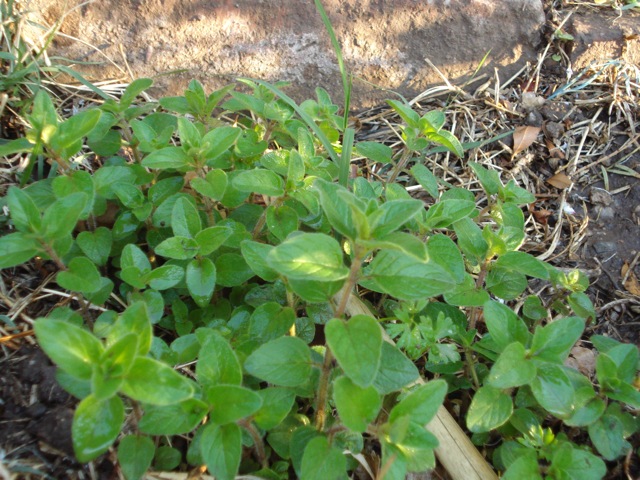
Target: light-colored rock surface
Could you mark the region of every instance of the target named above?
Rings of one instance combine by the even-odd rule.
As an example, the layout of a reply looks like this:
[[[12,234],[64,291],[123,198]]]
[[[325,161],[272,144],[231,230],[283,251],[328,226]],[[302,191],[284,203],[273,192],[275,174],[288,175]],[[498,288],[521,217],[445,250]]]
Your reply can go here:
[[[91,44],[124,68],[123,54],[134,76],[155,76],[178,70],[183,72],[157,77],[157,94],[174,94],[182,91],[189,79],[197,77],[209,88],[227,84],[240,75],[272,81],[282,80],[293,82],[287,91],[298,100],[311,96],[316,86],[325,87],[336,101],[342,99],[340,77],[329,39],[312,0],[101,0],[79,7],[81,0],[31,0],[35,20],[51,24],[61,18],[66,8],[77,6],[65,19],[61,31],[86,43],[60,38],[52,45],[51,53],[85,61],[104,62],[105,58],[87,45]],[[354,108],[376,104],[391,95],[369,85],[395,90],[410,98],[442,80],[425,59],[429,59],[450,81],[460,81],[470,75],[490,50],[484,71],[493,76],[494,67],[500,67],[503,76],[511,75],[526,61],[536,61],[535,52],[544,18],[542,0],[323,0],[325,7],[343,46],[345,59],[354,76]],[[114,65],[80,66],[93,80],[124,76]]]

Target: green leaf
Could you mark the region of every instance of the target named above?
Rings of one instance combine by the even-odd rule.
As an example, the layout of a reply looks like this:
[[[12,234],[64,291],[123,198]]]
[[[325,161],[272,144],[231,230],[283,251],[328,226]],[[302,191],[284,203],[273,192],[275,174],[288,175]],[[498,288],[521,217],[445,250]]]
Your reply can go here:
[[[264,195],[278,197],[284,195],[284,179],[270,170],[262,169],[243,170],[235,176],[232,181],[234,187],[238,190],[244,192],[258,193]]]
[[[601,459],[585,450],[575,448],[569,443],[564,443],[555,449],[548,472],[554,479],[561,480],[600,480],[606,476],[607,468],[605,464]]]
[[[34,239],[21,232],[16,232],[0,237],[0,269],[16,266],[26,262],[39,253],[40,248]]]
[[[172,471],[178,468],[182,460],[182,452],[176,448],[167,446],[159,446],[156,451],[153,464],[155,471]]]
[[[139,94],[145,90],[151,87],[153,80],[148,78],[140,78],[135,80],[128,85],[120,98],[120,105],[123,107],[129,107]]]
[[[596,318],[596,314],[594,306],[589,297],[585,293],[581,292],[574,292],[567,297],[567,302],[574,312],[577,315],[585,319],[585,321],[594,321]]]
[[[583,333],[585,325],[583,319],[576,317],[567,317],[552,322],[543,327],[537,327],[534,333],[531,348],[531,355],[538,359],[554,363],[562,364],[566,359],[571,349]]]
[[[64,159],[68,159],[80,151],[82,147],[82,138],[89,134],[97,125],[101,115],[101,111],[94,107],[93,109],[85,110],[74,115],[58,125],[56,133],[50,140],[50,147],[55,151]]]
[[[81,170],[76,170],[64,175],[58,176],[54,178],[51,185],[56,197],[60,199],[76,194],[86,194],[86,199],[82,203],[83,209],[80,218],[86,219],[92,211],[95,199],[95,186],[93,178],[88,172]],[[73,202],[66,203],[69,207],[73,207],[75,211],[79,206],[75,204],[80,202],[77,197]],[[60,214],[61,217],[69,214]]]
[[[371,235],[376,238],[380,238],[393,232],[417,215],[421,211],[425,208],[422,201],[413,199],[409,200],[398,199],[385,202],[369,216],[369,223],[371,226]]]
[[[242,455],[242,434],[239,426],[234,423],[230,423],[222,426],[211,424],[205,426],[200,441],[200,452],[209,472],[217,479],[222,480],[233,480],[238,472],[239,467]]]
[[[241,255],[234,253],[226,253],[215,259],[216,275],[217,275],[216,282],[219,285],[226,287],[232,287],[241,285],[255,275],[245,260]]]
[[[210,331],[202,345],[196,367],[196,375],[199,382],[204,386],[221,384],[240,385],[242,382],[242,370],[241,365],[234,351],[227,340],[218,333],[214,331]],[[200,330],[196,333],[199,334]]]
[[[131,366],[136,353],[137,341],[135,334],[130,334],[122,337],[108,348],[103,355],[99,363],[93,370],[91,390],[95,397],[101,400],[109,398],[116,394],[123,382],[123,375],[127,373]]]
[[[482,236],[482,232],[475,222],[469,218],[463,218],[454,223],[454,228],[458,241],[458,246],[466,256],[476,264],[481,264],[485,259],[488,252],[489,246]]]
[[[300,339],[296,337],[282,337],[266,343],[254,351],[245,361],[244,368],[249,374],[273,384],[286,387],[295,387],[306,383],[311,373],[311,354],[308,346]]]
[[[540,474],[540,469],[535,452],[531,451],[526,454],[521,456],[511,463],[501,478],[503,480],[520,480],[524,479],[533,480],[542,480],[543,477]]]
[[[519,296],[526,288],[528,284],[525,275],[514,271],[494,267],[489,272],[485,281],[485,288],[488,290],[494,295],[504,300],[512,300]]]
[[[117,395],[105,400],[98,400],[92,394],[81,401],[75,411],[72,427],[72,436],[74,451],[77,459],[81,462],[89,462],[108,450],[120,433],[124,419],[124,407],[122,401]]]
[[[171,225],[174,236],[193,238],[202,230],[201,220],[197,210],[193,204],[184,198],[178,198],[172,210]]]
[[[179,135],[181,144],[185,149],[187,151],[192,148],[199,148],[201,144],[202,139],[200,133],[195,125],[190,121],[183,117],[179,117],[177,122],[178,130]]]
[[[30,140],[26,138],[20,138],[12,140],[5,143],[0,144],[0,157],[7,157],[14,154],[19,153],[23,153],[30,152],[34,149],[34,144]]]
[[[138,425],[141,432],[151,435],[177,435],[189,433],[195,429],[209,411],[208,405],[198,399],[192,398],[171,405],[163,406],[149,405],[145,406],[144,413]]]
[[[626,453],[629,449],[629,444],[625,440],[622,422],[615,415],[604,414],[600,419],[588,426],[589,436],[593,444],[602,457],[608,461],[613,461]]]
[[[545,265],[545,263],[539,260],[528,253],[516,251],[511,251],[500,256],[494,264],[497,267],[507,270],[520,273],[532,277],[547,280],[549,279],[549,271]]]
[[[228,126],[221,126],[210,131],[202,138],[203,154],[207,161],[214,160],[228,150],[236,141],[243,131],[240,128]]]
[[[152,288],[156,290],[165,290],[173,287],[180,283],[185,276],[185,272],[182,267],[175,265],[164,265],[153,270],[144,276],[144,282],[148,284]]]
[[[442,404],[448,388],[446,381],[440,379],[431,381],[416,388],[396,405],[392,409],[389,416],[389,422],[393,422],[399,418],[405,416],[409,416],[412,422],[422,425],[426,425],[435,416],[437,411]]]
[[[192,238],[181,236],[175,236],[166,239],[156,246],[155,251],[158,255],[168,258],[180,260],[186,260],[192,258],[199,253],[199,246],[196,240]]]
[[[89,332],[79,327],[65,321],[41,318],[35,322],[34,328],[40,347],[60,368],[80,378],[87,380],[91,378],[93,366],[99,362],[103,352],[103,348],[99,340]]]
[[[356,154],[360,155],[379,163],[391,163],[392,149],[388,146],[378,142],[362,141],[356,144],[354,148]]]
[[[476,212],[476,208],[475,201],[465,199],[453,198],[449,199],[445,198],[446,191],[439,202],[429,208],[423,218],[422,222],[426,228],[430,229],[447,228],[460,220],[468,217]]]
[[[102,286],[100,274],[94,263],[86,257],[76,257],[70,262],[66,271],[59,272],[56,278],[57,282],[62,288],[76,292],[89,293],[97,291]]]
[[[482,288],[477,288],[474,278],[470,275],[465,273],[462,282],[457,284],[452,290],[444,293],[444,298],[449,305],[462,306],[469,306],[478,307],[483,305],[490,300],[489,294]]]
[[[302,460],[300,477],[306,480],[317,480],[338,479],[346,477],[346,458],[338,448],[330,446],[327,440],[324,436],[319,436],[310,440],[305,449]]]
[[[216,281],[216,268],[214,264],[209,258],[204,257],[199,259],[195,259],[189,262],[186,269],[186,282],[190,295],[199,307],[203,308],[208,305],[213,295]]]
[[[333,228],[350,239],[355,239],[357,234],[352,208],[346,200],[349,196],[354,196],[348,190],[340,185],[318,178],[314,181],[313,188],[318,193],[321,205],[324,212]],[[343,195],[339,195],[340,191]]]
[[[122,251],[120,259],[122,269],[134,267],[143,273],[151,272],[151,264],[145,253],[135,244],[127,244]]]
[[[146,304],[142,301],[136,301],[129,306],[118,318],[109,331],[108,338],[108,343],[112,344],[122,337],[132,333],[135,334],[138,340],[137,351],[137,355],[146,355],[151,347],[152,337],[152,328]]]
[[[146,167],[156,169],[177,169],[190,166],[191,158],[182,148],[178,147],[170,146],[152,152],[142,160],[141,164]]]
[[[266,224],[269,230],[277,239],[281,241],[285,240],[288,235],[298,229],[299,218],[297,212],[292,208],[286,205],[275,206],[271,205],[266,210]]]
[[[379,369],[372,385],[383,395],[399,390],[413,382],[419,377],[419,373],[414,363],[408,358],[395,346],[387,342],[383,342],[381,352],[381,357]]]
[[[438,264],[452,276],[456,283],[462,283],[465,279],[465,275],[466,271],[463,258],[461,253],[454,241],[444,234],[431,235],[427,243],[427,249],[429,258],[433,261]]]
[[[536,377],[536,368],[534,363],[526,358],[526,353],[524,345],[518,342],[514,342],[506,346],[492,367],[487,380],[490,385],[497,388],[505,389],[528,384]]]
[[[192,384],[184,377],[165,364],[146,357],[137,357],[128,373],[122,386],[122,392],[126,395],[135,400],[155,405],[168,405],[180,402],[192,396],[194,392]]]
[[[221,425],[232,423],[249,416],[259,410],[262,405],[262,397],[253,391],[237,385],[217,385],[206,387],[204,394],[205,398],[211,409],[210,416],[210,420],[214,423]]]
[[[417,162],[411,169],[411,173],[415,179],[434,199],[439,199],[438,181],[435,175],[428,169],[423,165]]]
[[[335,239],[327,235],[319,233],[302,233],[288,239],[270,251],[267,257],[268,266],[283,275],[293,279],[327,281],[332,281],[345,279],[349,272],[348,268],[344,265],[342,249]]]
[[[149,437],[138,435],[128,435],[120,440],[117,451],[118,463],[124,475],[127,480],[137,480],[142,478],[151,465],[155,454],[155,447],[154,443]]]
[[[330,301],[342,287],[345,281],[341,280],[325,282],[321,281],[294,279],[290,278],[288,282],[289,286],[294,293],[306,302],[313,303],[324,303]]]
[[[199,254],[205,256],[210,254],[217,250],[233,233],[231,229],[224,226],[216,226],[212,227],[206,228],[195,235],[195,239],[199,247]]]
[[[492,339],[502,352],[510,343],[517,342],[526,345],[530,336],[528,329],[524,321],[520,318],[507,306],[495,301],[488,301],[484,306],[484,315],[486,324]]]
[[[376,376],[380,363],[382,343],[382,330],[377,321],[371,317],[364,315],[357,315],[350,318],[348,322],[335,318],[330,320],[325,326],[325,334],[327,343],[346,375],[358,386],[364,388],[372,384]]]
[[[81,215],[87,204],[87,195],[78,191],[56,201],[45,210],[43,220],[47,239],[58,239],[63,238],[70,234],[75,228]]]
[[[222,199],[227,188],[228,180],[226,172],[220,169],[213,169],[207,173],[204,179],[199,177],[193,178],[190,182],[191,187],[197,192],[204,196],[212,199],[218,201]]]
[[[366,280],[373,281],[370,283],[361,282],[367,287],[393,296],[403,300],[416,300],[428,298],[443,294],[454,287],[455,282],[451,275],[439,265],[433,261],[425,262],[419,262],[412,256],[407,255],[402,252],[389,250],[384,250],[379,252],[371,263],[369,268],[366,272]]]
[[[258,411],[253,415],[253,419],[257,426],[264,430],[271,430],[282,422],[291,410],[295,401],[296,395],[292,390],[284,388],[274,387],[270,387],[257,392],[262,399],[262,405]]]
[[[12,221],[17,230],[24,232],[39,232],[42,224],[42,219],[39,211],[35,203],[27,192],[15,186],[11,186],[8,190],[7,195],[7,202],[11,215]]]
[[[513,410],[513,403],[510,395],[505,394],[502,390],[495,388],[491,386],[485,385],[477,391],[471,403],[467,416],[467,425],[470,430],[475,433],[486,432],[490,431],[502,425],[511,417]]]
[[[468,162],[468,164],[473,170],[481,184],[487,195],[496,195],[503,185],[500,179],[499,173],[494,170],[490,170],[475,162]]]
[[[112,237],[111,230],[105,227],[99,227],[93,232],[86,231],[79,233],[76,239],[77,244],[85,255],[94,263],[99,266],[103,266],[107,263],[111,249],[112,243]]]
[[[415,128],[419,127],[420,116],[413,110],[409,104],[405,103],[401,103],[397,101],[391,100],[387,100],[387,102],[392,108],[404,121],[410,127]]]
[[[537,367],[537,373],[536,377],[530,384],[533,395],[540,405],[546,410],[552,414],[562,418],[571,415],[575,405],[575,395],[574,388],[569,378],[561,366],[551,363],[544,363],[540,362]]]
[[[282,307],[279,303],[273,302],[266,302],[257,307],[251,315],[249,322],[249,334],[251,338],[261,343],[263,343],[282,336],[286,334],[294,324],[296,320],[296,315],[294,310],[289,307]]]
[[[246,240],[241,243],[241,253],[254,273],[264,280],[270,282],[276,280],[278,277],[278,272],[270,267],[269,266],[267,260],[268,255],[274,247],[270,245],[265,244],[249,240]]]

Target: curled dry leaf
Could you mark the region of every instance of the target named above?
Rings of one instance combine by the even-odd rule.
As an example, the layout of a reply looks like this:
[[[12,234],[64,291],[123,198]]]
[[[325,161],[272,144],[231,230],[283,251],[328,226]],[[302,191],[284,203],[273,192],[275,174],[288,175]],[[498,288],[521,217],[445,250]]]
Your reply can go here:
[[[576,369],[586,376],[590,378],[592,377],[595,371],[595,355],[593,350],[579,346],[574,346],[571,350],[570,354],[565,363],[568,366]]]
[[[626,262],[622,267],[621,272],[621,277],[626,279],[624,282],[624,286],[627,291],[631,294],[636,296],[640,296],[640,283],[633,270],[629,271],[629,266]]]
[[[562,173],[557,173],[548,179],[546,182],[556,188],[563,190],[570,187],[573,183],[570,178],[566,174]]]
[[[565,159],[565,155],[563,151],[558,147],[556,146],[552,140],[546,139],[546,144],[549,151],[549,153],[552,158]]]
[[[522,126],[516,128],[513,135],[514,142],[513,151],[513,156],[522,151],[527,149],[536,139],[541,130],[541,127],[527,126]]]

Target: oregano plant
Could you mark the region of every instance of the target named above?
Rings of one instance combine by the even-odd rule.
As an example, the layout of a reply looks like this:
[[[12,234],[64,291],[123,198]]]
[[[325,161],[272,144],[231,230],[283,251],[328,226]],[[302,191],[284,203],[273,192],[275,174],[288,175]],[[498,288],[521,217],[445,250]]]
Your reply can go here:
[[[591,338],[598,351],[595,380],[565,365],[568,354],[595,316],[583,275],[563,272],[521,250],[525,238],[523,206],[535,200],[532,194],[483,165],[468,161],[466,166],[483,189],[478,193],[441,182],[419,158],[434,143],[462,157],[462,145],[446,128],[446,116],[439,111],[420,116],[405,103],[389,102],[404,121],[402,151],[396,156],[386,145],[354,141],[326,91],[318,89],[317,99],[296,105],[275,86],[249,81],[250,94],[231,85],[210,94],[195,80],[182,95],[136,105],[135,98],[152,84],[148,79],[134,81],[121,96],[59,123],[44,92],[37,95],[26,140],[4,145],[1,154],[21,151],[47,158],[52,174],[22,188],[10,187],[5,200],[10,216],[11,232],[0,237],[0,268],[14,268],[36,257],[54,264],[58,286],[74,295],[73,308],[57,308],[34,323],[39,345],[58,367],[58,382],[79,400],[73,420],[73,444],[78,461],[89,462],[114,447],[124,477],[138,479],[153,465],[172,470],[182,463],[205,467],[216,478],[231,479],[240,473],[267,478],[342,479],[362,467],[363,451],[378,451],[376,478],[401,479],[408,473],[433,469],[438,440],[427,427],[449,394],[470,402],[465,424],[476,443],[498,444],[491,462],[507,478],[603,478],[606,464],[630,452],[629,437],[638,431],[638,348],[598,336]],[[365,161],[390,165],[387,180],[340,175],[351,170],[353,152]],[[550,283],[554,294],[547,300],[525,294],[530,278]],[[422,187],[431,198],[429,205],[409,194],[399,178]],[[366,314],[349,310],[354,296],[377,304]],[[577,445],[561,426],[582,429],[591,444]],[[73,160],[81,153],[95,165],[90,174]],[[180,435],[189,440],[186,450],[177,450],[168,439]],[[89,305],[104,306],[99,316]]]

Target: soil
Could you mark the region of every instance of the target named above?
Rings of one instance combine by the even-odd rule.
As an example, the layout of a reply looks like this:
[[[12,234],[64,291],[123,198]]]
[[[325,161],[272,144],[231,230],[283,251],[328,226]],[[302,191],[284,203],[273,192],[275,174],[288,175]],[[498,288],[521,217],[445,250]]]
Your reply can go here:
[[[564,254],[550,260],[559,267],[579,268],[589,273],[591,284],[588,293],[597,307],[598,319],[589,329],[591,333],[604,334],[621,341],[640,344],[640,193],[640,154],[637,150],[627,159],[628,175],[610,173],[598,181],[580,183],[566,199],[567,207],[576,211],[568,216],[573,220],[563,225],[563,245],[556,250]],[[110,479],[121,478],[111,452],[91,464],[82,465],[74,461],[71,443],[71,423],[76,401],[60,388],[55,381],[55,367],[29,337],[1,342],[0,375],[0,479]],[[42,284],[48,272],[32,266],[24,278],[10,278],[10,288],[27,291]],[[622,463],[611,465],[610,478],[640,478],[640,473],[634,465],[624,467]],[[47,309],[41,305],[24,305],[21,314],[33,319]],[[547,164],[536,165],[535,174],[549,178],[554,171]],[[558,74],[554,65],[546,65],[542,77],[556,78]],[[577,250],[572,250],[568,239],[575,235],[584,235]],[[593,112],[586,106],[577,109],[582,118],[592,118]],[[613,131],[620,146],[629,139],[628,134]],[[606,168],[622,158],[615,155],[601,164]],[[553,112],[540,111],[546,122],[553,121]],[[6,313],[11,305],[1,301],[0,314]],[[558,220],[558,215],[550,212],[549,225]],[[611,120],[604,111],[600,119],[606,122]],[[591,31],[591,35],[598,36],[598,31]]]

